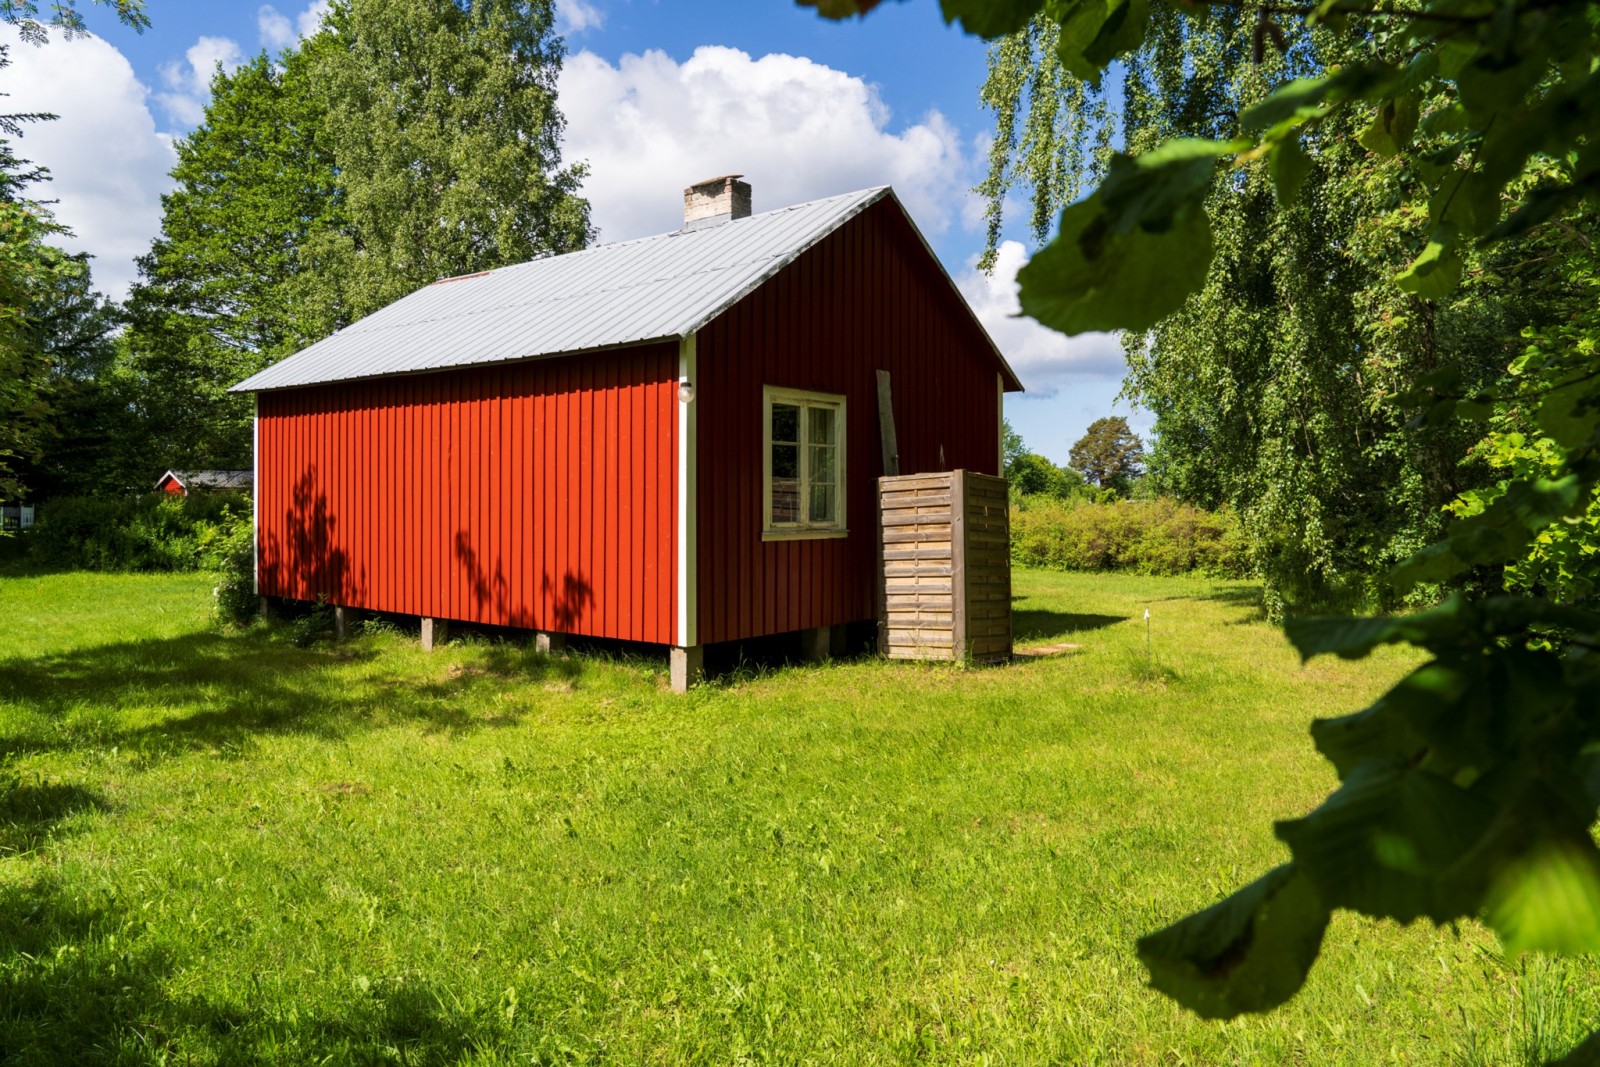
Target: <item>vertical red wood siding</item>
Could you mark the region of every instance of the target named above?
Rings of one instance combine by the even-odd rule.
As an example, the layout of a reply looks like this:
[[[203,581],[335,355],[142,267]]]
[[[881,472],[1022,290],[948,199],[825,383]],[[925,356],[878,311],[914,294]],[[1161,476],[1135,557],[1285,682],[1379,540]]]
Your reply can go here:
[[[676,610],[675,534],[678,346],[674,343],[566,358],[264,393],[259,396],[259,587],[264,595],[333,602],[357,608],[655,643],[670,643]]]
[[[709,643],[873,618],[876,568],[875,484],[882,472],[875,371],[890,371],[901,474],[964,469],[998,475],[997,362],[988,343],[895,204],[882,200],[841,228],[702,330],[698,338],[698,587],[699,638]],[[845,395],[846,399],[846,513],[848,538],[763,542],[763,387],[769,385]]]

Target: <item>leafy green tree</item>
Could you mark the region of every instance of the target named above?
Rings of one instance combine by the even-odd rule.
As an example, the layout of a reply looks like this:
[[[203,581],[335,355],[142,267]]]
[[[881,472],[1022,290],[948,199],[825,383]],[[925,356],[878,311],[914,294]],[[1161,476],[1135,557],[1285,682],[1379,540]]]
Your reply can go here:
[[[1025,495],[1046,497],[1064,500],[1090,496],[1092,492],[1077,473],[1057,465],[1044,456],[1030,452],[1024,452],[1015,459],[1010,477],[1011,488]]]
[[[1219,242],[1207,202],[1220,161],[1242,182],[1264,167],[1279,208],[1295,203],[1315,156],[1354,140],[1377,160],[1402,159],[1418,215],[1393,285],[1434,306],[1453,299],[1477,255],[1573,223],[1600,190],[1600,10],[1592,3],[1549,4],[1539,0],[1424,0],[1402,7],[1333,2],[1300,9],[1227,3],[1171,7],[1134,0],[1079,2],[944,0],[946,16],[989,38],[1022,31],[1040,13],[1056,25],[1061,70],[1092,84],[1154,34],[1202,32],[1215,7],[1252,21],[1250,62],[1326,34],[1349,58],[1300,78],[1272,78],[1261,101],[1215,118],[1225,137],[1174,137],[1169,126],[1142,152],[1112,155],[1094,191],[1063,210],[1055,237],[1020,275],[1022,311],[1066,331],[1154,328],[1206,285]],[[1600,855],[1591,832],[1600,803],[1600,614],[1538,594],[1466,595],[1458,590],[1427,611],[1392,618],[1292,618],[1287,634],[1303,655],[1365,656],[1380,644],[1409,642],[1430,658],[1366,711],[1313,725],[1313,739],[1340,776],[1340,785],[1315,812],[1275,827],[1293,858],[1226,900],[1139,942],[1152,985],[1208,1018],[1268,1010],[1295,994],[1318,955],[1333,910],[1405,921],[1483,918],[1510,951],[1600,952]],[[1525,560],[1541,533],[1586,514],[1600,479],[1600,381],[1591,332],[1559,340],[1539,360],[1539,380],[1475,387],[1455,365],[1417,374],[1401,399],[1424,425],[1445,425],[1515,407],[1553,448],[1551,464],[1508,480],[1500,494],[1392,570],[1401,592]],[[873,6],[848,0],[819,0],[834,15]],[[1161,76],[1187,80],[1191,69],[1177,63]],[[1357,204],[1362,221],[1379,220],[1373,204]],[[1292,36],[1277,20],[1297,18]]]
[[[320,34],[276,63],[261,55],[229,74],[217,72],[203,123],[177,144],[176,189],[163,197],[162,231],[139,265],[141,275],[128,300],[129,331],[120,370],[135,381],[151,479],[168,466],[237,466],[249,463],[250,399],[227,394],[231,385],[343,324],[337,303],[312,299],[327,287],[311,280],[321,265],[306,251],[322,235],[346,225],[333,157],[324,144],[325,107],[316,91],[317,56],[338,47],[330,35]]]
[[[422,0],[339,0],[319,33],[275,62],[263,56],[215,79],[204,123],[178,145],[177,188],[165,198],[162,229],[130,298],[125,372],[136,382],[149,456],[155,465],[234,466],[249,461],[250,399],[226,392],[238,380],[430,281],[583,247],[590,234],[587,203],[576,195],[582,169],[559,166],[560,117],[553,90],[563,51],[552,32],[549,2]]]
[[[1013,478],[1013,467],[1017,460],[1027,452],[1026,446],[1021,434],[1012,427],[1008,420],[1002,419],[1002,445],[1003,475],[1008,479]]]
[[[1475,252],[1461,291],[1450,301],[1426,300],[1392,285],[1426,222],[1426,202],[1404,160],[1377,158],[1356,141],[1365,121],[1348,114],[1307,133],[1305,165],[1294,201],[1279,205],[1273,170],[1260,165],[1215,172],[1205,195],[1215,252],[1201,289],[1150,330],[1125,334],[1130,370],[1123,394],[1155,413],[1158,444],[1153,460],[1165,491],[1209,509],[1228,504],[1245,524],[1273,612],[1392,602],[1382,571],[1442,534],[1447,502],[1490,479],[1484,465],[1466,455],[1474,432],[1464,425],[1411,425],[1410,415],[1384,399],[1426,372],[1452,365],[1475,387],[1493,383],[1516,350],[1518,329],[1560,315],[1524,261],[1539,262],[1543,251]],[[1086,184],[1106,173],[1113,136],[1135,149],[1151,148],[1174,133],[1215,139],[1234,135],[1236,117],[1269,94],[1273,78],[1310,77],[1353,56],[1330,34],[1285,30],[1286,54],[1252,55],[1260,23],[1224,8],[1202,26],[1160,20],[1125,63],[1120,114],[1109,109],[1105,90],[1063,70],[1056,24],[1043,18],[995,45],[984,95],[999,128],[984,189],[991,202],[992,241],[999,238],[999,206],[1025,190],[1035,236],[1043,243],[1053,214],[1087,193]]]
[[[70,495],[116,495],[150,488],[149,457],[140,449],[134,413],[138,395],[117,365],[117,343],[114,336],[123,321],[120,309],[94,290],[87,257],[79,255],[75,272],[62,273],[35,299],[31,311],[30,335],[47,368],[40,381],[40,392],[50,412],[46,430],[41,436],[37,457],[22,470],[21,478],[37,501]]]
[[[52,367],[49,353],[38,343],[36,306],[50,291],[81,271],[81,265],[48,243],[66,232],[45,206],[27,198],[28,187],[48,177],[46,172],[17,156],[11,140],[21,135],[24,123],[48,119],[50,114],[0,114],[0,501],[21,496],[25,490],[19,475],[39,456],[50,413],[47,383]],[[10,64],[8,50],[0,46],[0,71]]]
[[[1080,439],[1073,445],[1069,455],[1069,465],[1086,480],[1099,487],[1125,491],[1143,471],[1143,443],[1129,428],[1125,416],[1108,416],[1095,420]]]
[[[1487,420],[1488,433],[1471,450],[1497,477],[1492,484],[1462,493],[1447,509],[1461,520],[1481,515],[1520,483],[1559,480],[1566,466],[1566,452],[1534,417],[1537,409],[1526,401],[1559,391],[1577,367],[1593,367],[1600,356],[1600,256],[1585,236],[1600,232],[1600,211],[1588,210],[1575,214],[1568,228],[1547,227],[1540,233],[1543,240],[1531,250],[1535,257],[1553,265],[1548,281],[1556,311],[1551,325],[1523,330],[1526,347],[1512,360],[1497,391],[1501,394]],[[1600,489],[1590,489],[1587,507],[1579,514],[1568,515],[1536,531],[1523,558],[1508,561],[1504,571],[1505,587],[1572,605],[1593,606],[1600,595]]]
[[[1014,492],[1027,496],[1037,496],[1065,500],[1093,495],[1079,475],[1073,470],[1060,467],[1046,457],[1028,450],[1024,438],[1003,419],[1002,430],[1002,449],[1004,460],[1004,474]]]
[[[77,269],[73,261],[47,242],[62,231],[47,212],[35,204],[0,199],[0,500],[18,498],[25,490],[18,476],[20,466],[38,457],[51,409],[43,386],[51,368],[46,354],[35,342],[33,308],[44,292]]]
[[[338,166],[340,191],[348,224],[309,243],[326,265],[317,276],[351,318],[366,314],[433,280],[583,248],[591,237],[587,202],[577,195],[584,173],[582,166],[560,166],[560,137],[565,123],[557,107],[556,83],[565,48],[554,34],[550,0],[338,0],[328,16],[329,31],[344,47],[324,50],[316,61],[316,80],[326,101],[325,142]]]

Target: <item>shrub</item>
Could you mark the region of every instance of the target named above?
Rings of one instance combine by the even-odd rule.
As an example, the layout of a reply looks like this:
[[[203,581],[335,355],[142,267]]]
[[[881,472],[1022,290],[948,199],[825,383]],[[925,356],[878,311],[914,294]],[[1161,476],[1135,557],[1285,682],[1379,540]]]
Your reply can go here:
[[[1236,517],[1228,510],[1208,512],[1164,498],[1142,501],[1064,503],[1052,500],[1024,497],[1012,507],[1011,551],[1014,564],[1063,570],[1118,570],[1150,575],[1168,575],[1195,572],[1218,577],[1242,577],[1249,573],[1248,545]]]
[[[322,640],[331,639],[334,633],[335,623],[333,606],[320,598],[309,610],[295,618],[290,625],[291,642],[298,647],[307,648]]]
[[[29,557],[36,563],[53,567],[108,571],[182,571],[223,568],[232,538],[240,528],[250,529],[249,499],[230,494],[183,496],[149,494],[141,497],[119,498],[74,497],[54,499],[40,509],[37,523],[26,535]]]
[[[218,582],[214,593],[216,618],[221,622],[241,626],[249,625],[257,616],[259,603],[255,587],[255,562],[253,526],[247,521],[237,524],[214,541],[210,551],[214,553]]]

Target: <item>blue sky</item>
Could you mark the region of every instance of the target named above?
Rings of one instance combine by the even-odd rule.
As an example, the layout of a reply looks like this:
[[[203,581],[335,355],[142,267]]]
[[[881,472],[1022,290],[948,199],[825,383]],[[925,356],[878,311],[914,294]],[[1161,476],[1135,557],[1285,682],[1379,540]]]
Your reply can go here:
[[[742,171],[753,185],[757,211],[876,184],[893,184],[1031,392],[1007,399],[1007,415],[1032,448],[1060,461],[1090,421],[1112,411],[1122,372],[1117,344],[1105,335],[1068,340],[1015,317],[1011,278],[1030,252],[1020,226],[1014,226],[993,278],[971,269],[983,239],[972,185],[982,176],[990,118],[977,102],[985,67],[985,45],[944,24],[932,0],[885,4],[868,19],[833,24],[786,0],[711,3],[704,0],[559,0],[558,11],[570,54],[560,83],[568,156],[587,160],[592,173],[586,187],[603,240],[625,239],[672,228],[687,182],[729,171]],[[62,119],[29,132],[23,154],[52,168],[59,215],[76,230],[76,246],[95,253],[97,280],[118,295],[133,277],[132,259],[155,235],[173,140],[199,121],[212,66],[291,43],[317,19],[316,0],[148,0],[153,27],[141,36],[121,26],[101,7],[85,12],[95,40],[12,47],[13,67],[0,75],[9,110],[49,109]],[[1135,429],[1146,430],[1148,417],[1133,412]]]

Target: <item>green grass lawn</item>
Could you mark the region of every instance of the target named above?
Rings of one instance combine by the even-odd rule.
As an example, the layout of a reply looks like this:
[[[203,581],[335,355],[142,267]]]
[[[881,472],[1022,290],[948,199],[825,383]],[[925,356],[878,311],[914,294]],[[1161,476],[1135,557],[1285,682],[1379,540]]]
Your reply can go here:
[[[7,1062],[788,1063],[1523,1063],[1565,1048],[1598,1018],[1597,968],[1587,963],[1505,962],[1482,929],[1403,928],[1341,915],[1306,990],[1284,1011],[1225,1024],[1200,1022],[1144,988],[1132,939],[1214,900],[1284,859],[1270,822],[1308,810],[1334,783],[1306,737],[1311,718],[1359,709],[1413,662],[1393,649],[1363,663],[1299,663],[1242,584],[1019,572],[1017,626],[1026,643],[1075,641],[1078,651],[1001,668],[972,670],[867,661],[741,675],[671,697],[664,659],[540,658],[518,645],[468,640],[427,656],[399,632],[367,634],[339,646],[294,647],[285,628],[228,634],[208,624],[210,581],[191,576],[0,576],[0,740],[0,1059]],[[1144,608],[1153,612],[1153,663],[1145,660]]]

